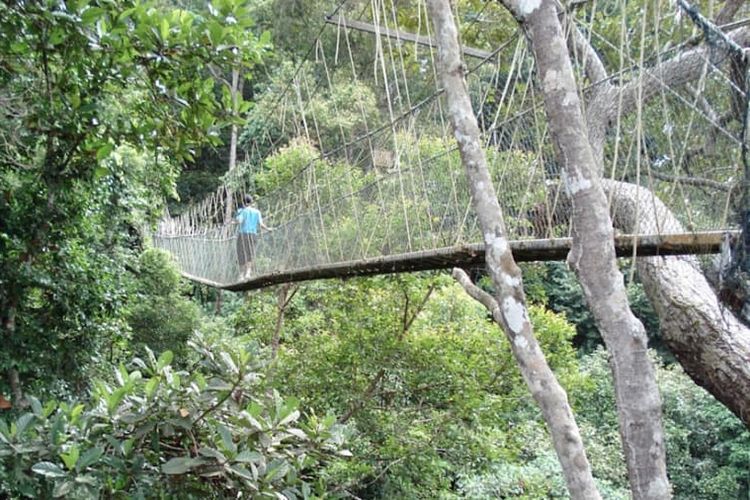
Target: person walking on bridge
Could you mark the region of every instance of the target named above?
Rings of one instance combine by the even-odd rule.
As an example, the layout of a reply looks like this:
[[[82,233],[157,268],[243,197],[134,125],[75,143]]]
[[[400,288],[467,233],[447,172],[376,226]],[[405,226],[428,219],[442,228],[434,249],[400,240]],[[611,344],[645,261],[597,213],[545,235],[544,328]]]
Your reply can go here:
[[[268,231],[273,231],[273,229],[265,225],[260,211],[254,205],[254,201],[252,195],[245,195],[244,200],[244,206],[239,209],[235,218],[235,223],[239,224],[239,232],[237,242],[237,254],[239,264],[243,277],[249,278],[253,271],[258,234],[260,229]]]

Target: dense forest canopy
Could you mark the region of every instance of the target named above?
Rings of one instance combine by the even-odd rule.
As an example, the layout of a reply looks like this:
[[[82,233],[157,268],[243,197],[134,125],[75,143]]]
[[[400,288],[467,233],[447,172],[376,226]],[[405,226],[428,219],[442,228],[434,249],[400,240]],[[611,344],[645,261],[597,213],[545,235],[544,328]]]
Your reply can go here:
[[[576,497],[564,458],[519,348],[532,337],[570,409],[594,490],[603,498],[736,499],[750,495],[748,330],[742,312],[747,269],[738,264],[719,269],[713,289],[702,276],[713,269],[710,259],[623,260],[599,274],[615,277],[639,357],[623,355],[623,324],[609,324],[589,281],[599,276],[578,262],[533,263],[520,266],[469,270],[469,275],[429,272],[288,284],[236,295],[184,280],[172,256],[154,247],[151,234],[166,211],[177,215],[221,186],[227,201],[247,187],[257,198],[273,194],[281,207],[306,201],[287,186],[325,178],[318,195],[333,199],[389,174],[389,148],[409,163],[435,157],[431,187],[461,189],[465,205],[476,199],[456,148],[445,109],[455,109],[437,90],[446,81],[430,49],[407,43],[389,45],[393,68],[384,68],[385,38],[335,25],[336,16],[419,34],[433,33],[433,21],[424,2],[257,0],[168,1],[78,0],[0,4],[0,387],[0,495],[12,498],[498,498]],[[453,2],[461,44],[489,53],[503,45],[512,56],[466,66],[467,98],[479,132],[490,138],[478,149],[489,159],[491,180],[511,178],[536,206],[546,203],[543,181],[525,168],[538,152],[544,174],[564,183],[571,136],[584,139],[596,185],[620,204],[606,228],[627,231],[658,202],[637,205],[642,194],[664,200],[676,224],[698,229],[719,218],[740,221],[743,207],[737,188],[744,172],[736,153],[746,131],[746,61],[727,56],[711,37],[720,33],[743,48],[750,44],[743,1],[700,2],[690,5],[715,23],[709,32],[666,1],[529,2]],[[652,429],[662,439],[669,490],[643,495],[633,469],[641,454],[622,422]],[[566,103],[581,100],[582,125],[571,132],[555,126],[574,122],[555,114],[555,89],[543,75],[563,59],[572,62]],[[639,380],[617,369],[627,360],[659,390],[657,411],[638,417],[623,415],[623,396]],[[355,142],[426,99],[419,132],[411,121],[379,143]],[[585,227],[585,211],[568,181],[565,221],[550,236]],[[373,227],[383,206],[403,204],[403,194],[385,189],[363,225]],[[520,298],[527,326],[520,341],[506,306],[508,297]],[[524,231],[532,210],[501,222],[502,231]],[[577,252],[607,256],[600,238],[590,238]],[[354,225],[340,224],[335,237],[354,238]],[[553,28],[562,22],[558,41],[536,38]],[[497,123],[524,110],[513,129]],[[417,199],[404,211],[424,213]],[[536,151],[534,139],[555,139]],[[227,202],[225,220],[233,219],[235,207]],[[370,155],[374,149],[385,153],[385,164]]]

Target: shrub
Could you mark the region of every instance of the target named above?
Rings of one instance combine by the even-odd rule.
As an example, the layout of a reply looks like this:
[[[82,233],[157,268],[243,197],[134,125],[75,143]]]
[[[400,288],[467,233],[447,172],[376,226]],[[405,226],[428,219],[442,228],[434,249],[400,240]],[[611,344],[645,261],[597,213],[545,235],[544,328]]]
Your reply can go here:
[[[313,467],[335,454],[348,455],[340,449],[342,439],[333,417],[302,419],[296,398],[283,399],[275,392],[259,390],[261,375],[255,360],[248,351],[215,351],[196,343],[190,345],[199,353],[199,363],[189,372],[172,369],[172,352],[166,351],[157,359],[148,349],[146,359],[133,359],[131,371],[122,366],[115,372],[114,383],[96,381],[89,401],[85,403],[48,402],[44,405],[32,397],[32,412],[22,414],[12,421],[0,419],[0,492],[11,497],[49,498],[54,497],[84,498],[101,497],[163,497],[196,498],[235,496],[241,491],[257,496],[307,497],[325,487],[316,480]]]

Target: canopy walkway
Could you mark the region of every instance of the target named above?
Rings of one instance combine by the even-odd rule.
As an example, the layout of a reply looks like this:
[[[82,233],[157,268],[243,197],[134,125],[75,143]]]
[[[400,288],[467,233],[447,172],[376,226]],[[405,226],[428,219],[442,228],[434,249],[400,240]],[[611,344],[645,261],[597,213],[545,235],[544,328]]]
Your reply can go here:
[[[418,7],[420,22],[411,35],[397,25],[391,3],[375,1],[365,7],[352,1],[350,12],[338,12],[321,19],[321,33],[311,46],[307,60],[271,83],[278,91],[258,103],[243,140],[246,161],[226,176],[225,183],[215,193],[178,216],[164,218],[154,236],[154,244],[172,253],[186,278],[223,289],[246,290],[290,281],[482,265],[484,257],[483,239],[472,209],[467,182],[436,84],[434,50],[423,6]],[[670,38],[669,48],[647,59],[637,48],[641,35],[625,34],[620,65],[612,78],[619,85],[641,87],[635,109],[620,107],[616,126],[607,136],[603,162],[615,221],[627,208],[617,202],[619,189],[640,188],[631,222],[616,242],[619,255],[632,257],[717,252],[724,231],[732,230],[741,150],[740,126],[722,118],[731,113],[733,84],[726,64],[708,53],[694,83],[677,87],[652,69],[694,41],[692,31],[673,24],[668,30],[657,18],[643,28]],[[564,259],[570,244],[570,210],[546,127],[531,56],[523,36],[516,32],[499,49],[466,50],[470,66],[466,76],[485,140],[488,161],[499,196],[508,235],[517,261]],[[260,234],[256,244],[252,273],[243,276],[237,261],[237,226],[231,223],[245,193],[253,193],[267,225],[276,230]],[[613,50],[611,35],[597,33],[582,20],[577,28],[605,50]],[[583,90],[583,96],[597,88],[594,84]]]

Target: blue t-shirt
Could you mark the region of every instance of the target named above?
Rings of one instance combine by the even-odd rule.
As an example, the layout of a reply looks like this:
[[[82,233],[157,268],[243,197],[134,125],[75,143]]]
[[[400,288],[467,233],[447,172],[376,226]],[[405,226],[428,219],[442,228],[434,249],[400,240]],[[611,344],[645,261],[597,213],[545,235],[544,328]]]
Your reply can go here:
[[[252,207],[245,207],[238,211],[236,218],[240,225],[240,233],[247,234],[258,234],[258,227],[261,220],[261,216],[260,211]]]

